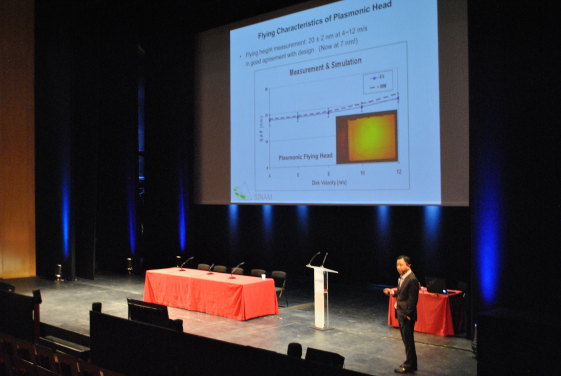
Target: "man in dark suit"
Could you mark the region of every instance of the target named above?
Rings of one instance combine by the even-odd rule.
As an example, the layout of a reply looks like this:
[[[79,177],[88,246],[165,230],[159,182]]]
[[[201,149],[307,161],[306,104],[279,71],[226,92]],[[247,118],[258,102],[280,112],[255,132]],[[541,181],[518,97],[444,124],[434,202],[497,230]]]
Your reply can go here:
[[[417,370],[417,359],[414,338],[414,328],[417,317],[417,306],[419,291],[419,283],[411,268],[411,262],[409,257],[403,255],[398,257],[396,265],[398,273],[400,274],[397,291],[388,288],[384,289],[384,294],[389,295],[396,296],[396,315],[398,319],[401,335],[405,346],[406,354],[406,360],[399,368],[394,370],[397,373],[408,373]]]

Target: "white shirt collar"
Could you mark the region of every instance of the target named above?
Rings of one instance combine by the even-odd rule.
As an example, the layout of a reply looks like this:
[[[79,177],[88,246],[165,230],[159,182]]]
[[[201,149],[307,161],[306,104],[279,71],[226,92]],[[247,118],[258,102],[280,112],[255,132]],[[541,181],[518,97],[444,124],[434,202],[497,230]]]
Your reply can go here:
[[[412,270],[410,268],[409,271],[408,271],[404,274],[400,276],[401,280],[403,281],[407,276],[411,274]]]

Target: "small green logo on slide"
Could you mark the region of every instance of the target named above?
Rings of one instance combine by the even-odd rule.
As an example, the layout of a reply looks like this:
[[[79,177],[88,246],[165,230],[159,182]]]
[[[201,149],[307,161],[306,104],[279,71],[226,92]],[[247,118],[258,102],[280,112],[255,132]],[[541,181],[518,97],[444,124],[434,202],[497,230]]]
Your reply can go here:
[[[245,181],[241,186],[237,186],[233,188],[233,192],[237,198],[237,200],[252,200],[250,191]]]
[[[240,187],[235,187],[233,190],[235,195],[240,198],[245,200],[247,197],[242,193],[241,193],[238,191]]]

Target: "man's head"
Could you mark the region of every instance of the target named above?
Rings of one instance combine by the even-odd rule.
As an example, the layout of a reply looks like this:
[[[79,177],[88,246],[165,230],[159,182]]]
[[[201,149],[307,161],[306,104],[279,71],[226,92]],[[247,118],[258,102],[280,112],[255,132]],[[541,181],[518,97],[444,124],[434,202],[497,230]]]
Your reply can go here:
[[[410,258],[408,256],[402,255],[397,258],[396,268],[397,267],[398,274],[402,275],[406,273],[410,270],[411,262]]]

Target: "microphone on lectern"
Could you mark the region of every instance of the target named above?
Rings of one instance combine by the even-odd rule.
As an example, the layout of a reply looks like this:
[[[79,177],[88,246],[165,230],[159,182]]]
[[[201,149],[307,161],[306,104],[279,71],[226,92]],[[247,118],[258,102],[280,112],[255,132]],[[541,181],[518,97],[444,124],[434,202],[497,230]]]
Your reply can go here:
[[[193,255],[192,257],[191,257],[184,262],[181,266],[179,271],[186,271],[183,268],[184,265],[189,261],[195,258],[194,257]]]
[[[323,267],[328,254],[327,252],[325,256],[322,264],[321,267]]]
[[[237,265],[237,266],[233,268],[231,272],[231,277],[230,275],[229,279],[233,279],[237,278],[232,275],[236,269],[240,266],[244,264],[244,262],[241,262],[241,263]]]
[[[312,258],[308,264],[308,266],[309,266],[316,256],[320,254],[320,252],[317,252]]]
[[[212,269],[212,268],[215,264],[213,263],[209,268],[207,275],[211,275],[213,274]]]

